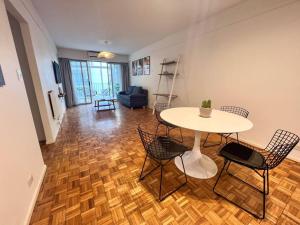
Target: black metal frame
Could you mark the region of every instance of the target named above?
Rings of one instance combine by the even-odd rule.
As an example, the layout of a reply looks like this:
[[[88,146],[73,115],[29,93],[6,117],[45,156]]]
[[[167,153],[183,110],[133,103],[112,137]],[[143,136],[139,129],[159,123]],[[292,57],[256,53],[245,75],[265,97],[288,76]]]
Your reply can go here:
[[[221,105],[220,110],[223,111],[231,113],[247,118],[250,112],[243,108],[235,106],[222,106]],[[228,133],[224,134],[220,133],[219,134],[221,138],[220,142],[216,144],[212,144],[208,145],[207,142],[208,138],[210,134],[211,133],[208,133],[203,144],[203,147],[210,147],[219,146],[222,144],[223,138],[224,137],[225,139],[225,141],[226,145],[228,142],[228,138],[234,133]],[[239,140],[238,133],[236,133],[237,142],[239,143]]]
[[[249,213],[255,217],[261,219],[265,219],[266,203],[266,197],[269,193],[269,170],[274,168],[278,166],[298,143],[299,141],[299,137],[293,133],[283,130],[278,129],[275,133],[266,148],[260,151],[256,150],[251,146],[245,146],[251,149],[260,153],[264,159],[264,164],[259,168],[252,166],[250,166],[242,162],[234,161],[224,157],[224,164],[222,169],[212,190],[218,195],[235,205]],[[236,203],[222,195],[216,191],[216,187],[218,183],[225,168],[227,173],[231,176],[247,185],[262,194],[263,208],[262,216],[253,212],[246,208],[242,207]],[[233,162],[251,169],[256,172],[259,176],[263,178],[263,190],[262,190],[234,175],[228,171],[231,162]]]
[[[231,203],[242,209],[255,217],[260,219],[264,219],[265,217],[265,213],[266,197],[269,193],[269,169],[263,170],[262,174],[258,172],[259,171],[255,169],[251,169],[253,170],[261,177],[263,178],[263,190],[261,190],[257,187],[254,186],[250,184],[238,177],[229,172],[228,171],[230,165],[232,161],[225,159],[224,160],[224,165],[221,171],[213,188],[214,193],[215,193],[219,196],[225,199]],[[216,191],[216,187],[225,168],[227,173],[234,178],[242,182],[258,192],[262,193],[263,203],[263,211],[262,216],[259,216],[259,215],[252,212],[246,208],[242,207],[233,201],[222,195]],[[227,169],[226,167],[227,164]]]
[[[170,162],[173,158],[168,160],[166,163],[162,163],[162,161],[160,160],[156,160],[152,158],[151,159],[157,163],[159,164],[147,173],[148,174],[143,175],[144,169],[145,164],[148,157],[148,153],[147,152],[143,165],[142,170],[140,174],[139,180],[141,181],[142,180],[147,176],[160,167],[160,182],[159,197],[159,201],[161,201],[175,192],[182,187],[187,184],[187,177],[182,157],[183,154],[179,156],[181,159],[182,164],[183,166],[185,178],[185,182],[181,184],[173,190],[166,193],[167,194],[162,195],[162,191],[163,173],[163,167]]]
[[[166,127],[166,131],[165,135],[169,137],[170,135],[170,131],[174,129],[178,128],[180,132],[181,140],[180,140],[173,138],[173,139],[182,143],[183,143],[183,137],[181,128],[177,126],[170,124],[163,120],[160,116],[161,111],[162,111],[168,108],[167,103],[156,103],[155,106],[155,115],[158,122],[156,129],[155,135],[159,134],[158,133],[159,126],[162,125]]]
[[[157,169],[160,168],[160,182],[159,197],[159,201],[161,201],[175,192],[186,184],[187,184],[187,177],[182,157],[184,153],[184,152],[171,156],[173,157],[164,156],[164,154],[160,154],[163,156],[161,158],[155,157],[152,152],[153,152],[153,150],[163,153],[164,151],[168,151],[168,147],[170,143],[172,140],[168,137],[162,137],[160,138],[164,138],[164,142],[161,146],[161,144],[157,144],[158,137],[155,135],[153,135],[144,131],[139,127],[138,126],[138,131],[140,135],[142,142],[147,153],[146,154],[142,168],[139,178],[140,181]],[[162,193],[163,173],[163,167],[165,166],[173,159],[178,156],[179,156],[181,160],[184,172],[185,178],[185,182],[181,184],[173,190],[172,190],[168,192],[163,195]],[[145,174],[143,175],[146,162],[148,158],[148,157],[158,164],[158,165]],[[151,145],[155,146],[155,149],[152,149],[152,151],[149,149]],[[186,148],[188,147],[183,146]]]

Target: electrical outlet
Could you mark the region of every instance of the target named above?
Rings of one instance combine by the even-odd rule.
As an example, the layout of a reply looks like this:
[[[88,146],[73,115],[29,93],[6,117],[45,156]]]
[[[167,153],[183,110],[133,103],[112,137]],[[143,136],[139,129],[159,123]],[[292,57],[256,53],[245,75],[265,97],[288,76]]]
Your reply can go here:
[[[23,81],[23,77],[21,69],[17,69],[16,73],[17,71],[17,76],[19,81]]]
[[[34,179],[32,174],[30,174],[29,179],[28,177],[27,183],[29,187],[32,185]]]

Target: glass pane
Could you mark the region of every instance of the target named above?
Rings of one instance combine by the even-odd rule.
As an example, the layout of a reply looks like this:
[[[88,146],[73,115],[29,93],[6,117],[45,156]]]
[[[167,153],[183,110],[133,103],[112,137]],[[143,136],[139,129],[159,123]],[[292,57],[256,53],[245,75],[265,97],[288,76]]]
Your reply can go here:
[[[122,80],[121,65],[117,64],[111,64],[112,78],[113,88],[112,86],[113,94],[113,95],[115,99],[117,95],[121,90],[122,92]]]
[[[102,86],[102,82],[101,77],[100,68],[92,67],[90,69],[91,80],[92,82],[91,92],[92,90],[92,95],[95,97],[97,97],[101,95]]]
[[[79,61],[71,61],[70,63],[71,67],[72,77],[72,81],[74,102],[76,105],[85,103],[85,99],[83,82],[82,77],[81,69],[81,65]]]
[[[109,80],[108,75],[109,77],[108,69],[107,67],[103,67],[101,68],[102,76],[102,84],[103,88],[102,92],[103,96],[108,97],[110,97],[110,91]]]
[[[73,93],[74,101],[75,105],[89,103],[91,103],[91,95],[89,81],[89,77],[87,69],[87,64],[86,62],[76,61],[70,61],[71,70],[72,74],[72,79]]]
[[[85,101],[86,103],[90,103],[92,102],[90,89],[90,85],[88,72],[87,63],[85,62],[81,62],[82,70],[83,81],[84,87],[85,97],[86,97]]]

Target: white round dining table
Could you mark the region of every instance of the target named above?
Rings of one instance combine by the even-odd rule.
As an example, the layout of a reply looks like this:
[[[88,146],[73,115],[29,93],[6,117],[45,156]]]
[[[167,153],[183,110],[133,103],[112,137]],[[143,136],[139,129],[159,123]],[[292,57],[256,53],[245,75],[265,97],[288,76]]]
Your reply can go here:
[[[218,133],[231,133],[247,131],[253,127],[252,122],[248,119],[241,116],[223,111],[213,109],[212,113],[210,118],[206,118],[200,117],[200,111],[198,107],[179,107],[163,110],[160,114],[161,118],[169,123],[177,126],[195,131],[195,135],[194,144],[192,151],[188,151],[184,153],[183,158],[186,174],[192,177],[203,179],[207,179],[212,177],[216,175],[217,171],[217,166],[213,160],[206,155],[202,154],[200,148],[201,132]],[[175,163],[178,169],[184,172],[181,161],[179,156],[175,158]]]

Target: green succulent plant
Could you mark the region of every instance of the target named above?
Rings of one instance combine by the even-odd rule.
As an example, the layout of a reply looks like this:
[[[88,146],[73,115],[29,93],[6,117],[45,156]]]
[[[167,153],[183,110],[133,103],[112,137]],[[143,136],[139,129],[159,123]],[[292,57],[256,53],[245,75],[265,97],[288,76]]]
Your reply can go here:
[[[203,100],[202,103],[202,107],[205,108],[211,108],[211,100]]]

